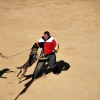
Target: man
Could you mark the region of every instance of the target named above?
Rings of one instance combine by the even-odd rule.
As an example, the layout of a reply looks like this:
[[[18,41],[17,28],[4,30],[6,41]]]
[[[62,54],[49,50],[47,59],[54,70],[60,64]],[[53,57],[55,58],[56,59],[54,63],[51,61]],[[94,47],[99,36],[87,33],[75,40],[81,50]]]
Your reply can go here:
[[[59,47],[59,46],[56,40],[52,37],[51,37],[49,32],[47,31],[44,32],[44,36],[41,36],[43,37],[39,39],[37,43],[41,49],[41,53],[40,56],[41,56],[45,55],[43,56],[48,57],[48,60],[43,60],[39,60],[34,71],[33,75],[33,79],[39,78],[38,77],[38,76],[41,70],[44,66],[46,62],[47,61],[49,66],[53,71],[55,74],[58,74],[58,69],[56,63],[56,54],[55,54],[57,51]]]

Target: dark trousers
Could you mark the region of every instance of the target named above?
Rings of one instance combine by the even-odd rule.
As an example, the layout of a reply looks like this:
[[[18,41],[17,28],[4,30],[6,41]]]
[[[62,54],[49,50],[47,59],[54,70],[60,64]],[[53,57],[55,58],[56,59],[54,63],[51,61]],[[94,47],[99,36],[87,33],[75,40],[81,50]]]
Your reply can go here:
[[[53,69],[53,71],[57,72],[58,70],[57,66],[56,65],[56,57],[55,53],[52,53],[48,55],[47,54],[48,60],[40,60],[38,61],[33,74],[34,75],[33,78],[36,79],[41,71],[41,70],[45,65],[46,62],[48,62],[49,67]]]

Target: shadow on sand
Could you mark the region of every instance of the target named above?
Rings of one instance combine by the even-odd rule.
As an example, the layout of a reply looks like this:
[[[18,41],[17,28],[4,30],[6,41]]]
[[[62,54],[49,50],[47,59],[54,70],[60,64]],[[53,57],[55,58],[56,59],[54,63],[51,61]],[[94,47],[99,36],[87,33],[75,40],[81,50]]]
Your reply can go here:
[[[10,70],[11,69],[6,68],[0,71],[0,78],[2,78],[6,79],[8,77],[2,77],[4,73],[6,73],[15,72]]]
[[[70,67],[70,65],[66,62],[63,61],[65,60],[59,60],[61,61],[57,62],[58,72],[59,75],[62,71],[67,71]],[[46,75],[52,72],[53,72],[51,68],[48,67],[48,64],[46,64],[45,67],[43,67],[40,73],[38,78],[40,78],[44,73]],[[25,79],[20,82],[22,82],[28,79],[33,77],[33,74],[29,74],[31,75],[25,75]]]
[[[59,60],[61,61],[57,62],[58,72],[59,75],[62,71],[67,71],[70,67],[70,65],[66,62],[63,61],[65,60]],[[42,70],[42,75],[43,73],[48,74],[52,72],[53,72],[51,68],[48,67],[48,64],[46,64],[44,68]]]
[[[19,96],[26,92],[27,90],[33,82],[33,80],[31,80],[24,85],[25,87],[18,95],[14,100],[17,100]]]
[[[67,71],[70,67],[70,65],[62,60],[61,59],[58,63],[57,61],[57,65],[59,70],[59,74],[63,71]],[[26,92],[29,87],[30,87],[33,82],[32,78],[31,80],[24,85],[25,87],[24,88],[17,96],[14,100],[16,100],[20,97],[19,96]],[[48,65],[47,63],[43,69],[42,68],[42,73],[48,74],[52,72],[52,71],[49,67],[48,69]],[[24,76],[26,77],[25,80],[21,80],[24,81],[28,79],[33,77],[33,74],[28,75]],[[40,74],[40,76],[41,76],[41,75]]]

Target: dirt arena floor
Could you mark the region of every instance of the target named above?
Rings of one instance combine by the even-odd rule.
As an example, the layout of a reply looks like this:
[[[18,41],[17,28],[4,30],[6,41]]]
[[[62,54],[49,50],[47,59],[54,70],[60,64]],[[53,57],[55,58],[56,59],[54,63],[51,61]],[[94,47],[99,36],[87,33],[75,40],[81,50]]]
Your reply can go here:
[[[26,74],[26,78],[24,78],[22,83],[19,84],[17,74],[20,71],[15,68],[22,65],[27,61],[28,57],[30,51],[27,51],[17,56],[9,57],[9,59],[5,59],[0,56],[0,100],[100,100],[100,0],[0,0],[0,52],[6,56],[10,56],[15,55],[26,50],[30,49],[34,43],[43,35],[44,31],[49,31],[54,38],[59,42],[60,46],[59,50],[57,54],[57,64],[59,68],[60,74],[56,75],[51,72],[49,68],[47,69],[44,68],[42,71],[42,76],[38,79],[32,82],[31,80],[32,76],[36,63],[31,67],[28,70]]]

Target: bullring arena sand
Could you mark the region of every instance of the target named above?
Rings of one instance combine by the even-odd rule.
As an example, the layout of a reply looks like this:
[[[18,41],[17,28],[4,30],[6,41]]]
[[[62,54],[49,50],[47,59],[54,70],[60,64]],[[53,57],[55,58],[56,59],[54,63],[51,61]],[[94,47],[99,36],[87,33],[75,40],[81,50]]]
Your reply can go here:
[[[28,59],[29,51],[27,51],[17,56],[10,57],[9,59],[5,59],[0,56],[0,100],[100,100],[100,0],[0,0],[0,52],[4,54],[5,56],[9,56],[14,55],[26,50],[30,49],[34,43],[43,35],[44,31],[48,30],[55,39],[59,42],[60,46],[59,50],[57,54],[57,64],[59,68],[60,74],[56,75],[51,72],[49,68],[42,70],[43,74],[47,73],[36,80],[32,82],[31,79],[32,74],[36,65],[36,63],[31,67],[29,68],[27,72],[23,82],[19,84],[17,76],[18,71],[15,67],[20,66]]]

